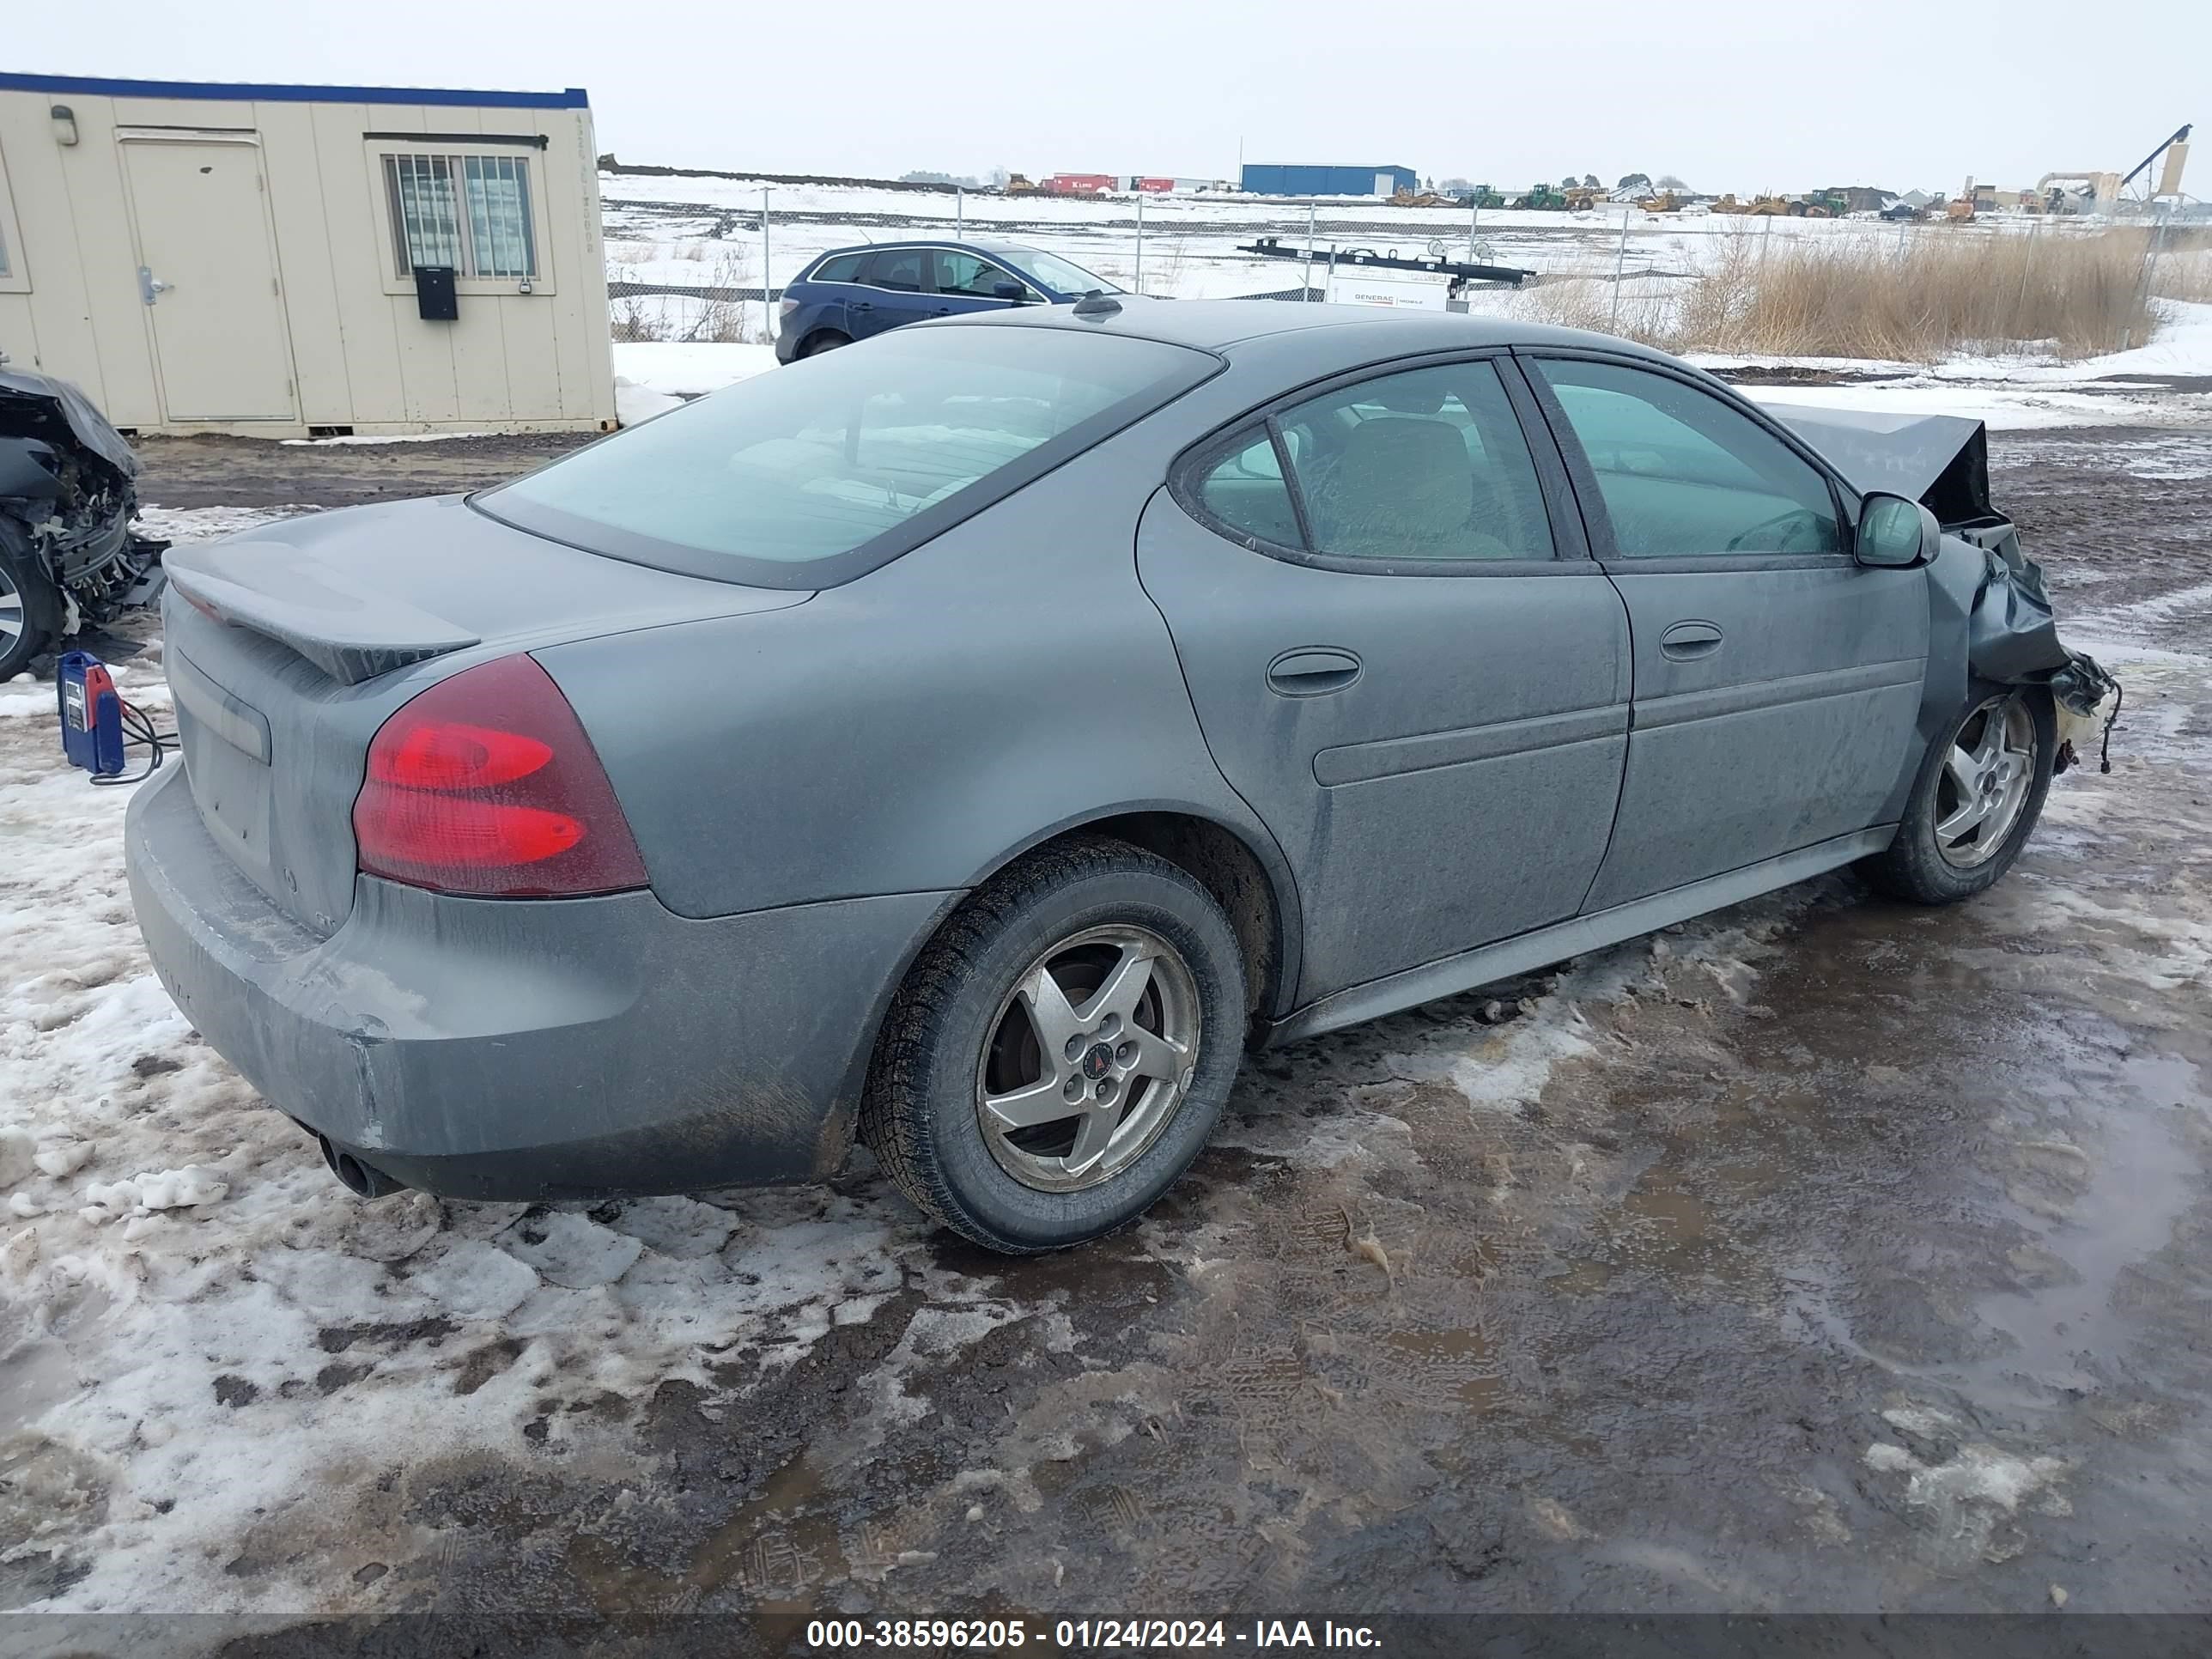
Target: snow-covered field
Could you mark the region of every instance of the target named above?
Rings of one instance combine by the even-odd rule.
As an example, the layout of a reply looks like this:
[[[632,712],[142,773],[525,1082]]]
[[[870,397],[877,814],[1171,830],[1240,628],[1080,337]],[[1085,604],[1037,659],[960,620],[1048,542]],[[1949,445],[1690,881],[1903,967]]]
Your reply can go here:
[[[1144,201],[1140,261],[1136,199],[972,196],[834,185],[768,186],[768,252],[761,246],[762,185],[744,180],[602,174],[610,281],[657,287],[741,289],[778,288],[827,249],[900,238],[998,237],[1046,249],[1152,296],[1215,299],[1296,289],[1302,266],[1238,251],[1261,236],[1304,249],[1310,223],[1304,204],[1217,194],[1150,198]],[[1484,260],[1535,270],[1542,277],[1620,277],[1626,310],[1670,303],[1698,273],[1770,238],[1902,247],[1912,239],[2085,234],[2094,226],[2045,228],[2032,219],[1989,220],[1968,226],[1688,214],[1660,216],[1613,207],[1587,213],[1394,209],[1370,200],[1318,204],[1311,218],[1314,247]],[[2114,378],[2212,375],[2212,306],[2163,300],[2159,337],[2135,350],[2075,362],[2033,354],[1961,357],[1937,366],[1829,358],[1697,357],[1707,368],[1817,370],[1856,379],[1848,386],[1756,389],[1753,394],[1795,402],[1974,416],[1997,428],[2212,422],[2212,392],[2112,384]],[[773,365],[765,344],[720,344],[689,338],[710,321],[756,343],[768,339],[765,303],[648,294],[615,300],[617,318],[633,313],[670,340],[617,346],[625,420],[643,416]],[[1475,292],[1475,312],[1513,315],[1522,297],[1500,289]]]
[[[1471,240],[1478,259],[1553,274],[1613,270],[1626,216],[1626,271],[1682,274],[1704,268],[1731,239],[1846,236],[1895,243],[1903,235],[1960,233],[1950,227],[1899,227],[1875,221],[1742,217],[1705,213],[1656,215],[1611,205],[1585,214],[1455,208],[1402,209],[1358,198],[1306,204],[1233,194],[1148,196],[1142,201],[1143,292],[1182,297],[1223,297],[1297,286],[1297,265],[1237,252],[1237,245],[1268,236],[1303,248],[1310,222],[1317,251],[1363,248],[1378,252],[1468,258]],[[1111,278],[1138,285],[1136,198],[1006,197],[840,185],[766,185],[769,246],[763,261],[760,232],[763,185],[748,179],[601,174],[610,276],[672,285],[757,285],[763,268],[778,287],[823,250],[905,237],[1003,239],[1047,248]],[[1962,234],[2005,234],[2015,228],[1991,220]]]

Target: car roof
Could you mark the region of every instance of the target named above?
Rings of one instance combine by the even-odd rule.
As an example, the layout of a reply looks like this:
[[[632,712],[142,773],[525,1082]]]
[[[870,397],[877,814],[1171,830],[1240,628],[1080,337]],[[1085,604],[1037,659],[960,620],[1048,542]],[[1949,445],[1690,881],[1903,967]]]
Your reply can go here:
[[[1617,337],[1509,319],[1463,313],[1385,311],[1360,306],[1267,300],[1171,300],[1124,295],[1116,297],[1117,311],[1083,315],[1066,306],[1019,307],[926,320],[914,327],[1031,327],[1125,335],[1224,354],[1235,346],[1267,337],[1305,336],[1316,356],[1350,364],[1435,351],[1516,346],[1590,349],[1671,362],[1666,355]]]
[[[846,254],[904,249],[921,249],[968,251],[991,254],[1033,253],[1044,252],[1030,245],[998,239],[961,239],[902,238],[829,249],[811,264]]]

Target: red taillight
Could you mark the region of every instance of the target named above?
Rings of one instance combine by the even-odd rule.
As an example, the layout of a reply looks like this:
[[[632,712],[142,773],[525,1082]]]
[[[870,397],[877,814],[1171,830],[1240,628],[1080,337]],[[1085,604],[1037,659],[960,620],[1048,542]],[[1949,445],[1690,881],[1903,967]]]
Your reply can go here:
[[[374,780],[417,789],[470,790],[510,782],[540,770],[554,758],[552,747],[533,738],[462,723],[432,722],[414,725],[393,745],[372,748],[369,775]]]
[[[599,760],[570,706],[546,672],[527,655],[516,655],[465,670],[418,695],[384,722],[369,747],[368,777],[352,811],[361,871],[441,892],[484,896],[563,896],[614,891],[645,885],[647,877],[634,838]]]

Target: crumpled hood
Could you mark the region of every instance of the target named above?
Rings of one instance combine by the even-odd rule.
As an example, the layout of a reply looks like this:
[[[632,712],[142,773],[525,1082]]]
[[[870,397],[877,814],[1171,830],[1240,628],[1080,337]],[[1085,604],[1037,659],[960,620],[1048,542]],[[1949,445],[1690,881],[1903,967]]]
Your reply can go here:
[[[1911,415],[1765,403],[1762,406],[1820,451],[1856,490],[1890,492],[1928,505],[1947,528],[1994,516],[1989,491],[1986,428],[1978,418],[1942,415]]]
[[[118,471],[125,481],[136,479],[140,465],[127,443],[85,394],[71,383],[37,373],[0,368],[0,435],[33,437],[52,443],[67,437]]]

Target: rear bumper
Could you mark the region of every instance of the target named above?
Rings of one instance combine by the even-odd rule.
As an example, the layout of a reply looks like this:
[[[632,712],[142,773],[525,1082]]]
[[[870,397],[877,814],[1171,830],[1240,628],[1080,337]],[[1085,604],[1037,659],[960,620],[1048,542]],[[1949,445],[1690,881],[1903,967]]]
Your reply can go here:
[[[362,1162],[405,1184],[456,1198],[522,1200],[669,1192],[807,1179],[830,1172],[842,1160],[878,1022],[903,969],[956,894],[917,894],[832,902],[704,921],[676,917],[647,892],[565,901],[459,900],[364,877],[346,923],[325,939],[284,918],[208,838],[180,768],[142,788],[128,811],[125,858],[138,921],[159,977],[204,1036],[274,1105]]]

